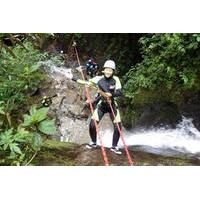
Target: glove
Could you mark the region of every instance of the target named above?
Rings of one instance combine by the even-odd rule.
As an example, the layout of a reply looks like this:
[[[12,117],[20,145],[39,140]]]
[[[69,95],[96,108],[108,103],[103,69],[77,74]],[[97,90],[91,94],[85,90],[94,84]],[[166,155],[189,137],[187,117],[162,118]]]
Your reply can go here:
[[[70,70],[66,72],[65,76],[69,79],[72,79],[73,77],[73,73],[72,75],[71,68]]]
[[[80,72],[83,71],[84,67],[85,66],[80,66],[75,69]]]
[[[109,97],[107,98],[111,98],[112,96],[112,94],[108,92],[104,93]]]

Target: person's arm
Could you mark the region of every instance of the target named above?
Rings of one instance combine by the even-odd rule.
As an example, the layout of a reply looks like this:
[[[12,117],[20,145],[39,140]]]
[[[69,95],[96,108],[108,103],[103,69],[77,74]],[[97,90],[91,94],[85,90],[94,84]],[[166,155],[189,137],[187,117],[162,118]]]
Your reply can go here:
[[[87,81],[80,79],[76,79],[78,78],[73,77],[70,79],[80,84],[91,86],[94,85],[92,86],[96,86],[98,82],[101,78],[100,76],[97,76],[95,77],[91,79],[90,79]]]
[[[120,89],[115,90],[117,91],[111,92],[111,93],[113,97],[118,97],[123,96],[122,90]]]
[[[113,95],[111,96],[115,97],[119,97],[123,95],[122,92],[121,82],[120,81],[118,77],[114,77],[115,81],[116,79],[116,84],[115,91],[110,93]]]
[[[78,79],[73,77],[71,80],[77,82],[77,83],[85,85],[86,83],[88,86],[89,82],[84,80]]]

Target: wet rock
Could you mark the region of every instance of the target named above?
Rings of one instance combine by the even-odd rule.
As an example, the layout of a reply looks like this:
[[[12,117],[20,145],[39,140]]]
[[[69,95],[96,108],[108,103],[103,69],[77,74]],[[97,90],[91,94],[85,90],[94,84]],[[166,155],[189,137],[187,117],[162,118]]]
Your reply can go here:
[[[196,91],[197,92],[190,91],[192,92],[187,92],[184,97],[184,100],[179,107],[181,114],[187,118],[191,118],[193,123],[198,130],[200,130],[200,92]]]
[[[176,126],[181,120],[182,119],[181,114],[177,106],[176,105],[169,102],[164,102],[162,103],[152,104],[148,104],[143,107],[141,114],[136,125],[136,127],[142,127],[146,128],[155,127],[160,127],[164,126],[170,128],[175,128]]]
[[[86,149],[84,144],[82,145],[64,142],[60,142],[52,140],[46,140],[43,145],[41,151],[39,151],[32,164],[42,166],[100,166],[104,166],[104,161],[102,155],[101,149],[99,146],[97,149],[91,150]],[[180,158],[163,156],[129,149],[129,152],[134,162],[134,166],[130,167],[139,166],[185,166],[200,165],[200,160],[193,158]],[[105,148],[110,166],[130,166],[125,152],[126,151],[122,150],[122,155],[117,155],[111,151],[107,148]]]
[[[71,80],[67,79],[65,75],[69,70],[73,71],[74,76],[78,77],[81,75],[74,69],[68,69],[64,67],[58,67],[52,63],[47,63],[49,66],[43,67],[45,71],[48,75],[48,79],[44,83],[41,89],[41,93],[46,96],[51,96],[57,93],[57,97],[52,98],[52,103],[49,111],[49,115],[56,119],[56,123],[58,128],[59,133],[61,136],[60,140],[68,142],[74,142],[79,144],[89,142],[88,123],[88,119],[89,113],[87,109],[83,110],[84,105],[85,107],[85,100],[84,87]]]

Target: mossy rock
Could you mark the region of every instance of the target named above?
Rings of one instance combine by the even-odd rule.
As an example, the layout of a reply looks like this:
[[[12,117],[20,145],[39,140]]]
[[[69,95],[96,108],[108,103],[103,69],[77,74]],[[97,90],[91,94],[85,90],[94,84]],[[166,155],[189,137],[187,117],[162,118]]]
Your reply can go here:
[[[104,161],[102,155],[101,149],[99,146],[97,149],[91,150],[86,149],[84,144],[80,145],[71,143],[55,141],[56,140],[46,140],[31,165],[42,166],[104,166]],[[136,166],[181,166],[200,165],[200,160],[193,158],[184,158],[186,157],[178,158],[174,157],[157,155],[150,153],[143,152],[136,149],[134,149],[129,152]],[[126,155],[126,153],[123,149],[122,151],[122,155],[117,155],[112,152],[107,148],[105,148],[109,162],[109,166],[130,166]]]
[[[75,165],[74,160],[77,156],[78,152],[77,151],[78,146],[75,144],[63,142],[55,141],[57,140],[46,140],[43,145],[41,149],[34,160],[32,164],[34,165],[43,166],[70,166]]]

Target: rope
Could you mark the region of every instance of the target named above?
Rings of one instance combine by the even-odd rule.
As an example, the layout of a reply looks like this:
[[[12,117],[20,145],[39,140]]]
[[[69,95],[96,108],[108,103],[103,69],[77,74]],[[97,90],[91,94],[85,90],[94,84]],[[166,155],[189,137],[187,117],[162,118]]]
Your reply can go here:
[[[132,159],[131,158],[130,154],[128,150],[128,148],[125,141],[122,131],[120,128],[118,123],[116,123],[117,127],[121,137],[123,144],[125,148],[126,156],[127,154],[128,161],[131,166],[135,164],[134,163]],[[113,117],[115,120],[115,116],[116,117],[112,106],[111,101],[108,101],[110,107],[112,112]]]
[[[94,119],[93,118],[95,126],[97,135],[100,142],[102,153],[105,165],[105,166],[109,166],[109,164],[105,149],[103,145],[102,139],[100,134],[99,131],[98,125],[96,120]],[[87,87],[85,84],[85,88],[87,100],[89,103],[90,108],[92,115],[94,112],[94,110],[91,101],[92,103],[91,98]],[[79,66],[81,66],[80,64],[80,60],[78,54],[77,47],[76,49],[76,44],[75,41],[73,45],[74,47],[77,59]],[[80,71],[83,79],[85,82],[85,78],[84,75],[82,71],[82,68]]]

